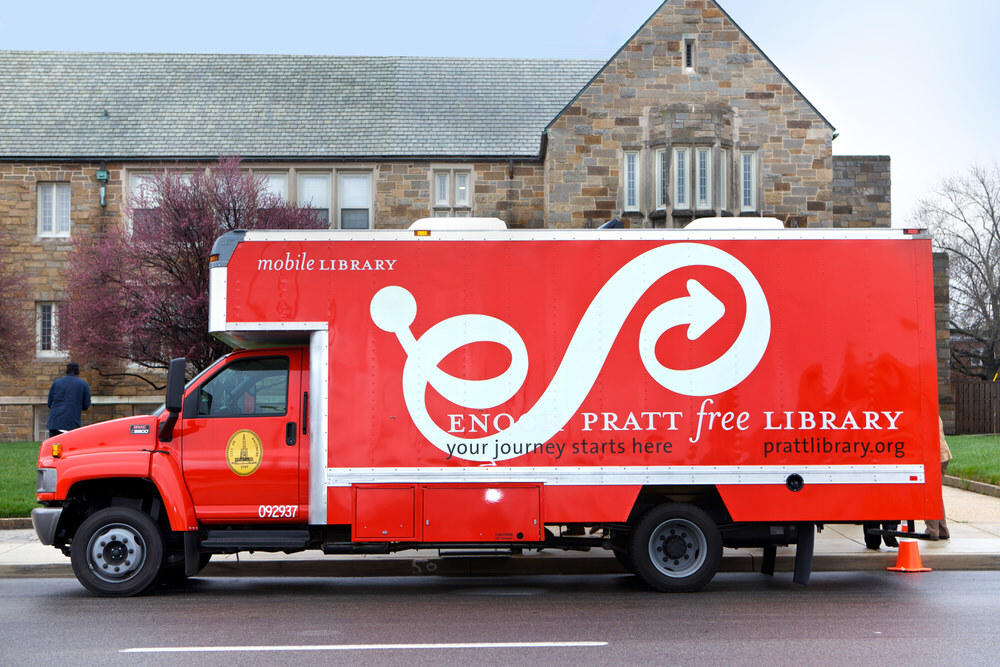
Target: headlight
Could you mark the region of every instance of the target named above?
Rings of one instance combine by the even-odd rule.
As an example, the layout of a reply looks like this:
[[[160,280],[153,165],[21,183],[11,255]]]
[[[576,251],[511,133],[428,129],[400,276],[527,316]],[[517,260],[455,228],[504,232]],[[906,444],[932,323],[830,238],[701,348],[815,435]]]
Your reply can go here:
[[[57,470],[53,468],[39,468],[37,471],[37,486],[36,493],[52,493],[56,492],[57,486]]]

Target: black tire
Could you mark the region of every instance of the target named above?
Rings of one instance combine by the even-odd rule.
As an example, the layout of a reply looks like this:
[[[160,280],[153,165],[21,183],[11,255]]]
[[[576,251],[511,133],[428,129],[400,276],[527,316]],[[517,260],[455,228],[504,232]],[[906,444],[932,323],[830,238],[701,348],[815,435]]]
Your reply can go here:
[[[652,588],[665,592],[691,592],[700,589],[711,580],[721,564],[722,554],[721,535],[714,521],[701,509],[692,505],[680,503],[668,503],[653,508],[640,519],[632,533],[630,545],[630,553],[635,573]]]
[[[618,547],[612,549],[614,556],[621,566],[628,572],[635,575],[635,569],[632,560],[631,555],[627,549],[623,548],[616,548]]]
[[[611,548],[616,559],[623,568],[631,574],[635,574],[635,570],[630,551],[629,542],[630,542],[628,533],[618,529],[612,529],[610,536]]]
[[[162,568],[165,555],[163,531],[148,515],[134,509],[113,507],[98,511],[83,522],[75,533],[71,547],[71,561],[74,573],[83,586],[93,593],[103,597],[123,597],[139,595],[150,589],[156,582]]]

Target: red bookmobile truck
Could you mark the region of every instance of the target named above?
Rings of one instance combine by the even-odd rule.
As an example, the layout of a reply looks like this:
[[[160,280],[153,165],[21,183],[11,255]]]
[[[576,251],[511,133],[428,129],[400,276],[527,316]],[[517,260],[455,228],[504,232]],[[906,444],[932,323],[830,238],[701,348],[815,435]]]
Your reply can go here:
[[[239,231],[218,239],[211,262],[210,331],[236,348],[184,386],[183,359],[171,365],[165,406],[158,413],[96,424],[47,440],[41,445],[35,529],[41,541],[64,550],[82,584],[98,595],[133,595],[161,581],[194,575],[215,554],[241,551],[383,553],[412,549],[611,549],[624,565],[657,590],[686,592],[707,584],[720,565],[723,547],[764,546],[764,569],[772,571],[775,546],[796,544],[795,581],[808,581],[815,529],[823,525],[942,516],[931,241],[912,230],[744,229],[508,231],[498,222],[489,231],[449,231],[422,224],[408,231]]]

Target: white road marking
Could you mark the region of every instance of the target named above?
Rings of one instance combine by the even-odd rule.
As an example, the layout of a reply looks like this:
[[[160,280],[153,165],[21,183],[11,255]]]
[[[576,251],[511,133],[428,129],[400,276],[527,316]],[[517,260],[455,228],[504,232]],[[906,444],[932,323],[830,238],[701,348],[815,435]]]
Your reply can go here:
[[[494,648],[556,648],[579,647],[597,647],[606,646],[609,642],[601,641],[565,641],[563,642],[502,642],[456,643],[382,644],[307,645],[261,646],[207,646],[175,647],[154,647],[121,649],[120,653],[188,653],[211,652],[263,652],[286,651],[357,651],[370,650],[471,649]]]

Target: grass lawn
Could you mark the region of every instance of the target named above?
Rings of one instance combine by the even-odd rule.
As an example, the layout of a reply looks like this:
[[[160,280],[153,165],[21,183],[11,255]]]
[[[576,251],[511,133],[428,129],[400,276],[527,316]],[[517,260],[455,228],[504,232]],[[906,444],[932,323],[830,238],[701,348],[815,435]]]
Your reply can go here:
[[[978,481],[996,485],[1000,485],[1000,435],[967,435],[965,436],[950,436],[946,438],[953,457],[947,469],[947,474],[965,479]]]
[[[35,499],[37,458],[40,442],[16,442],[14,443],[0,443],[0,518],[29,516],[31,509],[38,506]]]

